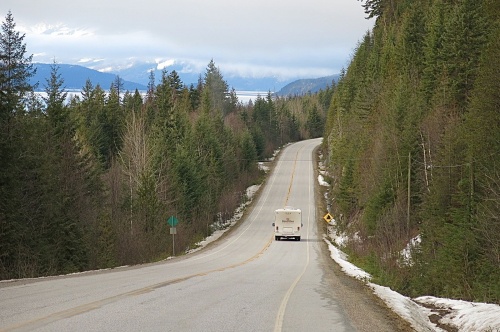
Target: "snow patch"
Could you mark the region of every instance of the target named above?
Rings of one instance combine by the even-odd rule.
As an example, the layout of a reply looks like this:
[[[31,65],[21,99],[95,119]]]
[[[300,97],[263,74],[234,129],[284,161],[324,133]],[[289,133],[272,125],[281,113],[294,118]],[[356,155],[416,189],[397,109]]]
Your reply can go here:
[[[321,186],[325,186],[328,187],[329,185],[329,183],[325,181],[323,175],[319,174],[318,177],[318,181]]]
[[[264,171],[266,173],[268,173],[270,169],[270,167],[266,165],[265,166],[263,162],[258,162],[258,169]]]
[[[412,266],[413,264],[412,256],[412,252],[418,248],[421,242],[421,238],[420,235],[415,236],[417,237],[412,238],[405,248],[400,252],[401,259],[400,257],[399,264],[402,266]]]

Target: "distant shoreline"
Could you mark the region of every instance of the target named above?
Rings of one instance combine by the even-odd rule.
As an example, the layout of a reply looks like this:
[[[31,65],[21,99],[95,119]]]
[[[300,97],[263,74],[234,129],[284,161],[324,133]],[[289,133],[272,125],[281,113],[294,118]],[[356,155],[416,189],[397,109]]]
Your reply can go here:
[[[259,97],[264,98],[268,95],[269,91],[262,91],[242,90],[240,91],[236,90],[236,94],[240,103],[244,104],[248,104],[251,99],[253,103]],[[66,102],[69,102],[72,97],[76,96],[81,96],[82,92],[82,89],[63,89],[67,94]],[[36,94],[43,97],[46,97],[46,93],[43,91],[35,91]],[[143,97],[147,94],[147,90],[139,90],[139,92]],[[107,93],[109,93],[109,90],[103,90]],[[132,91],[126,90],[132,93],[136,90]],[[270,93],[274,94],[273,92]]]

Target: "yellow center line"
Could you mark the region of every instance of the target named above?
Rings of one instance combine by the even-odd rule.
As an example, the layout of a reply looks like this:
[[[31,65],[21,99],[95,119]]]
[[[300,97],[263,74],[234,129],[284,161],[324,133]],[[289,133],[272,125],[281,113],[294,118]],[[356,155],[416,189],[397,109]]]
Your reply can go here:
[[[309,264],[310,260],[310,250],[309,241],[306,244],[306,261],[302,271],[301,272],[294,281],[286,293],[280,305],[276,319],[275,324],[274,332],[280,332],[282,331],[285,312],[290,297],[295,288],[305,273]],[[307,227],[306,238],[309,238],[309,226],[311,218],[311,204],[309,204],[308,210]],[[311,182],[311,178],[309,175],[309,190],[308,192],[310,198],[311,196],[311,188],[312,190]],[[288,195],[290,194],[291,184],[290,185],[289,191]],[[308,168],[311,169],[311,164]],[[295,164],[294,166],[294,173],[295,171]],[[293,180],[293,173],[292,175],[292,182]],[[300,149],[297,153],[298,156]],[[296,163],[297,157],[295,161]],[[288,202],[288,196],[287,200]]]
[[[284,206],[287,206],[289,198],[290,198],[291,191],[293,183],[294,176],[299,153],[302,148],[302,146],[297,152],[295,158],[293,167],[292,171],[291,178],[289,186],[287,196],[286,194],[285,202]]]

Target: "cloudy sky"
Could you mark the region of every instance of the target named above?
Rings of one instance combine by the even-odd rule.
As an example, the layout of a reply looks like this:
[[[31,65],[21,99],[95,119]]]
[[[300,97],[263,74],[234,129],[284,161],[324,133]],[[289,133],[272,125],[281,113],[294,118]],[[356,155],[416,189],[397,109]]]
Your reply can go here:
[[[28,54],[33,54],[36,62],[78,64],[100,70],[110,71],[141,62],[148,62],[164,66],[174,63],[183,63],[187,69],[202,73],[212,58],[222,72],[248,77],[276,76],[285,79],[292,77],[320,77],[338,73],[342,67],[346,67],[353,50],[366,31],[373,27],[373,21],[367,21],[361,3],[357,0],[245,0],[180,0],[176,1],[144,0],[83,0],[78,2],[57,0],[0,0],[0,20],[4,21],[7,12],[11,10],[18,31],[25,33]]]

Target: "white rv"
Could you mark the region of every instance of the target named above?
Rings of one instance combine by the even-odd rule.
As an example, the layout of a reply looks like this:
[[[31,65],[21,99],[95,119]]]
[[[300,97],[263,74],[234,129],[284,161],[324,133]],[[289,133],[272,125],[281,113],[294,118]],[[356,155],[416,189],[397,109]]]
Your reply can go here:
[[[275,240],[279,240],[283,238],[292,238],[296,240],[300,241],[301,235],[301,230],[303,225],[301,215],[301,210],[290,207],[287,207],[280,209],[275,210],[275,220],[273,224],[275,235]]]

